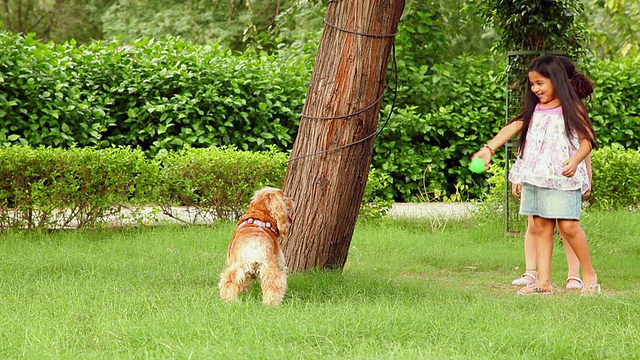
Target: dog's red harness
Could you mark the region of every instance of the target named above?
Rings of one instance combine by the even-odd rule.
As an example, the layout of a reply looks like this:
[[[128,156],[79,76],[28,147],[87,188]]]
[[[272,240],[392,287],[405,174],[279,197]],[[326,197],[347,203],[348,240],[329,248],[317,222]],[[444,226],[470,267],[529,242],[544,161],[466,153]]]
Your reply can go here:
[[[271,231],[276,237],[276,239],[279,235],[279,230],[275,227],[269,222],[264,222],[253,218],[249,218],[240,223],[238,227],[240,227],[246,224],[251,224],[263,229],[267,229]]]

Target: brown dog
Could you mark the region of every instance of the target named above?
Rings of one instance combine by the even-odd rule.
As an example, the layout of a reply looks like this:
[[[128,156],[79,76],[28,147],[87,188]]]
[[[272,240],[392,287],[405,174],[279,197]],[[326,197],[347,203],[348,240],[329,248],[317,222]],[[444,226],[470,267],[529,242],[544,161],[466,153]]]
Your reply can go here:
[[[292,221],[290,216],[294,205],[293,200],[285,196],[282,190],[270,187],[264,187],[254,193],[247,212],[239,221],[228,247],[227,258],[227,266],[221,274],[219,285],[221,299],[228,302],[237,300],[240,293],[249,286],[252,280],[259,279],[262,291],[263,303],[270,305],[277,305],[282,302],[287,288],[286,263],[279,243],[280,235],[287,235]]]

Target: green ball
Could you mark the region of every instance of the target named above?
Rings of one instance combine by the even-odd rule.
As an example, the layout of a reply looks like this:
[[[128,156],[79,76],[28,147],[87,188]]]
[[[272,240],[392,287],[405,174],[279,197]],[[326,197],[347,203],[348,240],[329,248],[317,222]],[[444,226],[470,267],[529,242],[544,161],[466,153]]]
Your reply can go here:
[[[469,165],[469,169],[473,172],[479,174],[483,172],[484,172],[485,166],[484,160],[480,158],[476,158],[471,161]]]

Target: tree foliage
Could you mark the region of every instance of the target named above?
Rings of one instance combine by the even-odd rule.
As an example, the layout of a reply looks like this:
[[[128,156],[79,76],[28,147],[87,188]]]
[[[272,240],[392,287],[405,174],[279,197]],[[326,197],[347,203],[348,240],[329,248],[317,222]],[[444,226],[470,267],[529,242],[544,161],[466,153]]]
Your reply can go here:
[[[112,0],[3,0],[0,9],[0,28],[6,29],[16,33],[35,33],[36,38],[46,41],[63,42],[73,39],[83,43],[102,38],[102,32],[99,17],[102,12]]]
[[[492,27],[501,35],[494,47],[494,52],[503,53],[510,51],[533,50],[562,50],[573,56],[583,54],[588,33],[580,17],[584,10],[583,4],[578,0],[483,0],[469,6],[476,13],[486,26]]]
[[[624,56],[640,53],[640,2],[627,0],[586,0],[588,12],[588,23],[591,30],[591,49],[600,57],[609,57],[613,55],[620,55]]]
[[[128,42],[145,37],[161,38],[168,35],[181,37],[186,40],[199,44],[219,43],[230,49],[243,51],[249,44],[261,47],[274,48],[283,42],[288,45],[305,38],[322,29],[322,14],[326,5],[320,0],[231,1],[211,0],[13,0],[3,0],[0,6],[0,23],[2,28],[17,33],[36,33],[35,38],[60,43],[73,39],[78,43],[86,43],[96,40],[120,38]]]
[[[324,26],[323,19],[327,4],[326,0],[276,0],[272,1],[204,0],[3,0],[0,4],[0,27],[18,33],[35,33],[38,39],[60,43],[73,39],[80,44],[117,37],[127,41],[145,37],[181,36],[184,40],[201,44],[217,42],[230,49],[243,50],[250,48],[269,51],[284,47],[313,52]],[[572,38],[579,42],[586,39],[590,49],[599,57],[634,54],[639,51],[640,17],[640,2],[627,0],[568,0],[554,1],[494,0],[482,1],[460,0],[407,0],[397,44],[407,50],[411,47],[416,50],[411,55],[421,56],[408,60],[419,63],[435,63],[444,57],[449,59],[462,54],[483,54],[499,39],[498,53],[506,51],[501,46],[513,40],[505,37],[502,26],[508,21],[511,30],[516,29],[523,33],[536,34],[547,39],[546,44],[558,48],[567,48],[563,42]],[[538,28],[536,24],[560,8],[565,16],[555,25]],[[588,33],[577,32],[578,37],[574,36],[571,24],[574,20],[588,29]],[[522,49],[537,46],[534,37],[516,47]],[[430,50],[426,56],[422,56],[423,50]]]
[[[233,50],[243,50],[246,43],[251,43],[262,34],[270,33],[280,19],[286,19],[288,15],[300,13],[296,9],[305,9],[314,4],[307,1],[300,5],[296,0],[253,1],[187,0],[116,0],[101,17],[106,38],[121,37],[126,41],[146,37],[158,38],[169,35],[178,36],[198,44],[220,43]]]

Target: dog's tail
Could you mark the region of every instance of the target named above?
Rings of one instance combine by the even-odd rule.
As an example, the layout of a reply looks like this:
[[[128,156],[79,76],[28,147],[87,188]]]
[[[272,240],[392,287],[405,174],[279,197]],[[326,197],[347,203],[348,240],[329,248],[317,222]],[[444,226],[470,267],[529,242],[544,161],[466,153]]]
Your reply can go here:
[[[228,302],[236,301],[241,291],[244,290],[248,283],[249,277],[254,270],[254,264],[248,263],[235,263],[224,270],[220,276],[220,281],[218,285],[220,289],[220,298]]]

